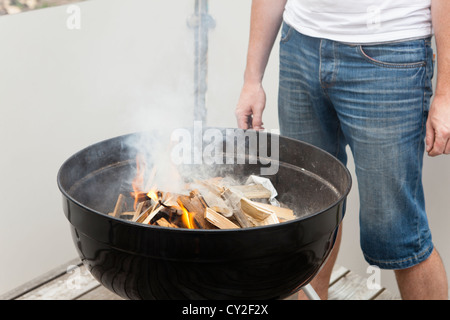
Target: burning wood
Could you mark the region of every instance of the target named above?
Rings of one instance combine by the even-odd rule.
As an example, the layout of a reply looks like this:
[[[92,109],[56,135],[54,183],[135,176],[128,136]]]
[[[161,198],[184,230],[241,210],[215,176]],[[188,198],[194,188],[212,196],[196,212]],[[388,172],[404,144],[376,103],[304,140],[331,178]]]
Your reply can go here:
[[[295,214],[291,209],[278,207],[267,203],[260,202],[257,200],[266,201],[272,197],[271,191],[259,184],[243,185],[227,184],[226,179],[219,177],[198,181],[188,186],[186,194],[177,194],[157,190],[154,186],[148,188],[149,182],[144,186],[144,174],[141,170],[145,165],[137,165],[138,171],[128,195],[121,193],[118,197],[113,210],[109,215],[118,218],[129,220],[133,222],[171,228],[208,229],[230,229],[245,228],[275,224],[295,219]],[[154,169],[151,175],[153,180],[155,173]],[[132,207],[133,211],[125,210]]]
[[[113,210],[109,215],[139,223],[172,228],[211,229],[232,229],[253,227],[279,223],[295,219],[295,214],[291,209],[278,207],[273,205],[252,200],[243,195],[256,195],[255,199],[268,198],[267,193],[259,187],[235,186],[229,187],[214,186],[208,181],[196,181],[197,184],[206,187],[202,190],[194,189],[188,194],[172,194],[161,192],[130,192],[130,197],[120,194]],[[136,211],[124,211],[128,204],[133,204],[138,197]]]
[[[137,220],[142,211],[143,208],[146,202],[147,201],[143,201],[139,203],[135,212],[134,212],[132,220],[134,221]]]

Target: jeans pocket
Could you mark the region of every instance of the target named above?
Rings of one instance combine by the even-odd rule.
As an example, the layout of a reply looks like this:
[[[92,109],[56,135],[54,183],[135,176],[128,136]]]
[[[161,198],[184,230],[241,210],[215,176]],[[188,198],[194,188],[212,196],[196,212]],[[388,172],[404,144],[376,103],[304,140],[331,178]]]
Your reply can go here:
[[[290,38],[293,32],[293,28],[289,25],[286,23],[284,21],[281,30],[281,35],[280,42],[283,43],[287,42]]]
[[[357,46],[358,53],[367,61],[378,66],[388,68],[419,68],[426,65],[426,58],[427,56],[426,47],[423,40],[419,41],[403,42],[393,44],[371,45],[361,45]]]

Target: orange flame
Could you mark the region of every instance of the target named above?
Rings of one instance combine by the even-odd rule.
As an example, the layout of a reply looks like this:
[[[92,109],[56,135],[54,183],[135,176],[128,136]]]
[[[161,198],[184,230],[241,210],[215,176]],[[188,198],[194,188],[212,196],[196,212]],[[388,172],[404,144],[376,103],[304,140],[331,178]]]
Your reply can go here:
[[[155,189],[151,189],[147,194],[148,197],[154,201],[157,202],[159,201],[159,197],[158,194],[157,194]]]
[[[147,178],[147,165],[144,158],[140,153],[136,157],[136,174],[132,182],[133,191],[131,194],[134,198],[134,210],[136,210],[140,201],[146,201],[145,195],[155,203],[154,207],[158,202],[160,206],[169,207],[176,209],[181,209],[182,212],[181,219],[184,226],[189,229],[196,229],[193,213],[192,213],[187,210],[179,199],[176,200],[169,192],[162,192],[157,190],[154,180],[156,172],[155,167]]]
[[[181,201],[178,200],[177,202],[182,210],[183,214],[182,215],[182,221],[185,226],[189,229],[195,229],[193,216],[184,206]]]

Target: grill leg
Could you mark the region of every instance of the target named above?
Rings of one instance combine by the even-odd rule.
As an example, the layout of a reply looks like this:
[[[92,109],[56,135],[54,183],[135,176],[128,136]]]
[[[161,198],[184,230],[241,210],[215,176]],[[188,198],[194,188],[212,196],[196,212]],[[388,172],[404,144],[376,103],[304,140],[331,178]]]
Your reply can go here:
[[[302,289],[306,295],[310,300],[321,300],[320,298],[316,292],[309,283],[308,285],[304,286]]]

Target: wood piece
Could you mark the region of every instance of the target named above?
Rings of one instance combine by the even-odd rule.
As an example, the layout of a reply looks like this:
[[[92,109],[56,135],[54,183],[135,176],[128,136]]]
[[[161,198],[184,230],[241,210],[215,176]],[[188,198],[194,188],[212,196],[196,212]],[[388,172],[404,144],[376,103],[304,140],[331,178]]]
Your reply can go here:
[[[206,208],[205,213],[205,219],[215,226],[220,229],[236,229],[240,227],[238,226],[225,217],[219,213],[218,213],[210,208]]]
[[[119,194],[114,210],[111,215],[114,217],[119,217],[120,214],[122,209],[123,203],[124,205],[125,198],[123,194]]]
[[[232,186],[230,189],[239,193],[242,193],[243,196],[249,199],[270,199],[271,195],[271,191],[265,188],[263,185],[259,184],[249,184],[251,185]]]
[[[222,214],[224,216],[228,218],[229,218],[233,215],[233,211],[232,210],[226,203],[223,198],[219,195],[206,189],[201,191],[201,195],[205,201],[208,207],[212,208],[215,211]]]
[[[204,180],[195,180],[196,183],[201,185],[206,188],[217,196],[219,196],[220,197],[224,191],[224,188],[218,185],[218,182],[223,178],[210,178],[212,179]]]
[[[200,200],[195,197],[191,197],[187,195],[180,195],[178,198],[179,202],[180,200],[182,204],[189,212],[197,213],[195,212],[203,213],[204,206],[202,204]]]
[[[130,192],[130,196],[138,203],[151,199],[147,196],[147,193],[145,192],[140,191],[138,192]]]
[[[259,220],[254,218],[251,216],[247,215],[248,220],[252,223],[252,226],[263,226],[267,225],[276,224],[280,223],[280,222],[274,213],[273,213],[267,217],[267,218],[263,220]]]
[[[262,203],[257,202],[259,207],[260,206],[270,211],[276,212],[275,213],[280,220],[288,221],[297,218],[292,209],[274,206],[270,204]]]
[[[204,211],[201,213],[195,213],[193,216],[193,218],[197,226],[202,229],[216,229],[216,227],[207,220],[206,220],[204,212],[207,210],[205,208]]]
[[[223,193],[221,194],[228,205],[228,206],[232,208],[233,214],[240,226],[243,228],[251,227],[251,223],[250,222],[246,216],[241,210],[240,204],[241,196],[239,195],[227,188],[225,188]]]
[[[158,203],[159,204],[156,204],[150,212],[142,222],[144,224],[149,224],[152,219],[156,216],[156,214],[160,212],[164,207]]]
[[[148,208],[141,213],[138,217],[133,220],[135,222],[141,223],[157,208],[155,207],[160,205],[157,203],[154,204],[154,205]]]
[[[137,208],[133,215],[133,218],[130,220],[134,221],[137,220],[137,219],[141,213],[146,202],[147,201],[143,201],[139,203]]]
[[[222,206],[211,206],[210,208],[221,214],[225,217],[229,218],[233,215],[233,211],[230,208]]]
[[[198,200],[205,210],[208,206],[204,199],[197,189],[195,189],[190,192],[190,196],[193,200],[193,198],[199,199]]]
[[[264,225],[279,224],[280,222],[278,218],[274,212],[270,214],[267,218],[263,220],[263,223]]]
[[[204,213],[206,208],[205,205],[196,192],[191,192],[189,196],[185,195],[179,195],[178,199],[186,209],[190,213],[191,213],[196,224],[198,228],[205,229],[209,229],[214,228],[204,217]]]
[[[278,224],[280,222],[275,212],[263,206],[259,202],[252,201],[246,198],[241,198],[241,207],[243,212],[254,219],[253,223],[258,226],[265,225]]]
[[[169,217],[168,221],[171,223],[172,223],[178,227],[176,228],[184,228],[184,224],[182,220],[182,216],[181,215],[173,214],[173,213],[169,215]]]
[[[169,207],[173,207],[176,209],[182,209],[178,206],[177,199],[178,195],[167,192],[163,194],[165,195],[161,201],[161,204],[162,202],[164,206]]]
[[[261,221],[262,221],[269,217],[273,212],[261,206],[259,206],[259,204],[244,197],[240,199],[240,203],[241,209],[245,214],[249,215],[255,219]]]
[[[251,227],[259,226],[264,225],[262,222],[262,221],[256,219],[248,215],[246,215],[247,218],[251,225]]]

